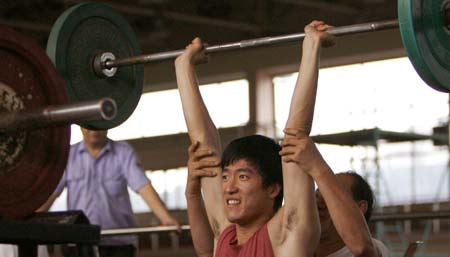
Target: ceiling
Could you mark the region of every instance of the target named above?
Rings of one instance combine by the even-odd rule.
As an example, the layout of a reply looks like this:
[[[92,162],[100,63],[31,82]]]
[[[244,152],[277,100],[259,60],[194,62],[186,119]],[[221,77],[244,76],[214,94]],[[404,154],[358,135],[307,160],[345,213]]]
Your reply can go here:
[[[397,11],[397,1],[393,0],[228,0],[131,0],[127,1],[111,0],[102,2],[108,3],[125,16],[137,34],[141,45],[145,53],[151,53],[182,48],[195,36],[200,36],[211,45],[224,43],[259,37],[301,32],[306,24],[313,19],[324,20],[336,26],[395,18]],[[44,47],[53,23],[63,11],[75,4],[84,1],[72,0],[31,0],[27,1],[3,0],[0,3],[0,23],[10,26],[35,39]]]

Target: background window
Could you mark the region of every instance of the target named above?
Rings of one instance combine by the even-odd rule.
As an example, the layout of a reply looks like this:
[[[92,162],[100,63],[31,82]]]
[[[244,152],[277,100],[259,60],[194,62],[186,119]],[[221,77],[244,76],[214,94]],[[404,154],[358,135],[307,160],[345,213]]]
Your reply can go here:
[[[312,135],[334,133],[378,127],[384,130],[399,132],[432,133],[432,127],[446,122],[449,110],[448,95],[432,89],[423,82],[406,57],[387,60],[320,69],[319,84]],[[375,174],[377,153],[372,147],[344,147],[320,144],[319,148],[327,162],[335,172],[353,169],[365,176],[374,188],[379,202],[383,204],[424,202],[432,200],[444,200],[449,198],[449,181],[447,167],[448,155],[446,147],[442,148],[435,147],[428,140],[414,143],[385,143],[380,141],[378,155],[381,174]],[[287,118],[290,101],[298,73],[294,73],[273,78],[275,97],[275,109],[277,134],[280,138]]]
[[[178,90],[174,89],[143,94],[136,109],[126,122],[115,128],[109,130],[108,135],[111,139],[120,140],[174,134],[187,132],[183,114]],[[248,80],[237,80],[211,84],[201,86],[200,90],[206,105],[213,120],[218,128],[238,126],[246,124],[249,119],[249,105]],[[72,129],[71,144],[78,142],[83,138],[77,125],[72,125]]]
[[[148,172],[146,173],[150,180],[153,186],[168,209],[186,209],[187,207],[185,197],[185,192],[187,177],[187,167],[182,167],[184,168]],[[133,210],[135,213],[144,212],[150,211],[147,205],[140,196],[133,191],[129,190],[132,203]]]

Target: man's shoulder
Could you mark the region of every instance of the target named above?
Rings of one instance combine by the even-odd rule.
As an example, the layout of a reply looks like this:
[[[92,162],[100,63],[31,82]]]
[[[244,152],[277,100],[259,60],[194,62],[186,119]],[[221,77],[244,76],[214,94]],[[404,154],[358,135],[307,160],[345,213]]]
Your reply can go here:
[[[384,243],[377,239],[373,238],[372,239],[373,242],[377,248],[380,257],[390,257],[389,251],[388,250]],[[351,252],[349,248],[346,246],[345,246],[340,249],[328,255],[327,257],[352,257],[354,256]]]
[[[384,257],[390,257],[390,254],[388,248],[385,246],[383,242],[377,239],[373,238],[372,239],[372,240],[377,248],[379,253],[379,256]]]
[[[109,140],[109,144],[110,144],[114,147],[118,149],[131,150],[133,149],[131,145],[126,141],[117,141]]]
[[[71,149],[79,147],[82,143],[84,141],[80,141],[76,143],[75,143],[70,146],[71,148]]]
[[[70,155],[72,155],[76,153],[85,146],[83,146],[83,141],[79,141],[81,142],[78,142],[74,144],[70,145]]]
[[[389,251],[388,250],[384,243],[377,239],[373,238],[372,239],[373,243],[374,243],[376,248],[377,248],[379,255],[379,256],[384,257],[390,257]],[[344,247],[329,255],[326,257],[353,257],[353,255],[350,250],[347,246],[344,246]]]
[[[124,141],[117,141],[109,140],[108,143],[110,149],[117,154],[119,154],[121,155],[125,153],[134,153],[134,149],[133,148],[128,142]]]

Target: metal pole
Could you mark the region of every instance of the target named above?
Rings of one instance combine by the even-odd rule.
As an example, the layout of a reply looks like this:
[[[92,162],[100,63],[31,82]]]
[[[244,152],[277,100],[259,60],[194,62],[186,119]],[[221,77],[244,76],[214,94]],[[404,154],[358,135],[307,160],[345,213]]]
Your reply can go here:
[[[127,228],[101,230],[101,236],[106,236],[125,235],[146,234],[146,233],[167,232],[175,232],[179,229],[175,226],[153,226],[151,227]],[[190,226],[188,225],[182,225],[179,230],[190,230]]]
[[[433,212],[395,213],[375,213],[372,215],[371,222],[392,221],[413,220],[436,219],[446,219],[450,218],[450,211],[435,211]],[[176,226],[152,226],[150,227],[124,228],[114,229],[109,229],[101,230],[101,236],[131,235],[140,234],[152,233],[165,232],[174,232],[179,230]],[[183,231],[186,230],[190,230],[190,225],[182,225],[179,229]]]
[[[100,119],[109,120],[113,119],[116,116],[117,108],[115,101],[110,98],[104,98],[99,100],[88,101],[71,104],[56,106],[48,106],[41,109],[30,111],[4,112],[0,113],[0,133],[13,132],[13,131],[30,130],[74,123]]]
[[[414,220],[435,219],[449,219],[450,217],[450,211],[435,211],[431,212],[420,212],[398,213],[390,213],[374,214],[370,220],[372,222],[396,221],[407,220]]]
[[[272,45],[280,43],[293,42],[302,40],[305,36],[305,33],[297,33],[295,34],[291,34],[272,37],[265,37],[218,45],[212,46],[208,46],[204,49],[206,53],[211,53],[239,49],[250,48],[259,46]],[[175,58],[183,53],[184,50],[176,50],[174,51],[170,51],[153,54],[135,56],[121,59],[109,60],[101,63],[101,69],[110,69],[116,67],[137,64],[141,64]],[[395,18],[394,20],[390,20],[375,22],[357,24],[333,28],[329,30],[329,33],[338,36],[373,31],[390,29],[399,27],[399,22]]]

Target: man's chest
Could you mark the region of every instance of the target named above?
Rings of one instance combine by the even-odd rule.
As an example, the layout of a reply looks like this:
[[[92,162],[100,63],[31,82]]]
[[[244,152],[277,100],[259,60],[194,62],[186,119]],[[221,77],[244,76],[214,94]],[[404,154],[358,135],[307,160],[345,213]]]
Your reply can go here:
[[[115,181],[119,181],[123,180],[123,164],[119,159],[115,158],[111,158],[111,156],[102,156],[98,158],[93,158],[89,156],[81,155],[76,158],[73,158],[67,166],[66,170],[67,174],[67,179],[68,183],[73,185],[78,184],[85,184],[89,182],[95,182],[98,184],[108,184],[107,182]]]

